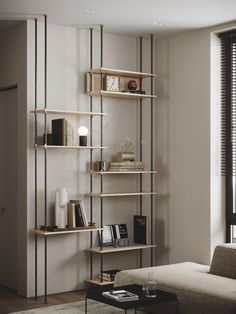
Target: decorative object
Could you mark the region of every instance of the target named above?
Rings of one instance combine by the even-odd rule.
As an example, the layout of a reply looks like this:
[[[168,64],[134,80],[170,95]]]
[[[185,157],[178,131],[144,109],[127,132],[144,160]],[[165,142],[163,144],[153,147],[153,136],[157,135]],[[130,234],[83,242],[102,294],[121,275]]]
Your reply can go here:
[[[120,80],[118,76],[108,75],[105,78],[105,89],[108,91],[118,92],[120,89]]]
[[[101,236],[101,231],[99,232],[100,244],[100,245],[102,244],[104,246],[109,246],[114,244],[113,240],[112,233],[110,226],[111,225],[104,225],[103,228],[103,232]]]
[[[108,169],[108,162],[104,160],[102,161],[95,161],[94,168],[95,171],[107,171]]]
[[[156,282],[154,276],[154,272],[148,272],[148,280],[147,282],[143,284],[143,290],[145,294],[146,297],[148,297],[152,298],[157,296],[156,293],[157,287]]]
[[[57,188],[56,192],[55,211],[55,225],[59,228],[65,228],[65,227],[67,224],[67,208],[68,194],[66,188]]]
[[[136,215],[134,215],[134,241],[135,243],[148,244],[148,237],[149,233],[148,222],[148,216]]]
[[[79,145],[82,146],[87,146],[87,142],[88,128],[86,126],[82,126],[78,128],[79,140]]]
[[[128,89],[131,90],[136,90],[137,88],[137,84],[136,80],[129,80],[128,83]]]
[[[114,246],[117,247],[124,247],[129,246],[133,244],[133,241],[129,238],[123,238],[119,239],[115,239],[114,242]]]

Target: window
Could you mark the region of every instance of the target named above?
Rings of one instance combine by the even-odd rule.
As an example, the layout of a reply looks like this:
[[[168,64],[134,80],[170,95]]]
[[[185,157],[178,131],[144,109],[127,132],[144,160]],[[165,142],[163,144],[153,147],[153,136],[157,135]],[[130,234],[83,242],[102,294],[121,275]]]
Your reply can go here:
[[[222,114],[222,154],[223,158],[222,162],[225,176],[226,176],[226,242],[236,242],[236,30],[232,31],[223,33],[220,34],[221,44],[221,92]]]

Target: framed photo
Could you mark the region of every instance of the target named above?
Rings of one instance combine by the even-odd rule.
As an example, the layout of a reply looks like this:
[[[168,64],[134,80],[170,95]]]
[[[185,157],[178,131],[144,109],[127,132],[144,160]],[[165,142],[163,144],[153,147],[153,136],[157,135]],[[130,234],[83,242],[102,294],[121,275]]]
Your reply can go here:
[[[102,245],[105,246],[114,245],[113,237],[112,234],[111,225],[104,225],[103,228],[103,234]],[[100,244],[101,246],[101,230],[99,233]]]

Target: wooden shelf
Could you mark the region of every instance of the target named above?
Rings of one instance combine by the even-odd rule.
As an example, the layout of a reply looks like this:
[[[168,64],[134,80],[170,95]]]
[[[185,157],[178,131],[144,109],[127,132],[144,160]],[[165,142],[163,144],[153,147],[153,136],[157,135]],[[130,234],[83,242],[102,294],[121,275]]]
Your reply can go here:
[[[144,195],[142,196],[151,195],[155,195],[158,193],[156,192],[127,192],[129,193],[123,192],[119,192],[121,193],[89,193],[88,195],[92,197],[102,197],[100,198],[107,197],[114,197],[131,196],[137,196]]]
[[[89,252],[95,253],[98,254],[105,254],[118,252],[127,251],[137,250],[144,249],[154,248],[158,246],[156,245],[152,245],[138,244],[134,244],[129,246],[124,247],[120,247],[108,246],[103,247],[103,249],[102,250],[100,246],[98,247],[93,247],[87,250]]]
[[[112,75],[116,75],[124,77],[137,78],[146,78],[155,77],[158,75],[154,74],[141,72],[131,71],[121,70],[109,68],[102,67],[97,69],[93,69],[88,73],[95,74],[99,74]]]
[[[146,170],[140,171],[126,171],[120,170],[122,171],[91,171],[91,174],[94,175],[104,175],[121,174],[155,174],[158,172],[156,171],[144,171]]]
[[[117,92],[101,90],[100,92],[91,92],[86,95],[93,96],[98,96],[102,94],[103,96],[108,97],[120,98],[131,99],[147,99],[154,98],[158,97],[155,95],[141,94],[137,94],[125,92]]]
[[[45,114],[62,115],[68,115],[85,116],[102,116],[107,115],[107,113],[89,112],[74,111],[56,110],[42,109],[39,109],[31,111],[31,113],[36,114]]]
[[[44,231],[40,229],[33,229],[33,232],[38,235],[41,236],[47,236],[60,235],[71,234],[75,233],[88,232],[101,230],[104,228],[96,228],[82,227],[79,229],[70,230],[62,231]]]
[[[107,149],[107,147],[105,146],[77,146],[79,145],[71,146],[54,145],[39,145],[35,144],[34,147],[36,149]]]
[[[109,285],[113,285],[114,283],[114,281],[103,281],[101,282],[99,278],[96,278],[92,279],[84,280],[88,283],[98,285],[104,286]]]

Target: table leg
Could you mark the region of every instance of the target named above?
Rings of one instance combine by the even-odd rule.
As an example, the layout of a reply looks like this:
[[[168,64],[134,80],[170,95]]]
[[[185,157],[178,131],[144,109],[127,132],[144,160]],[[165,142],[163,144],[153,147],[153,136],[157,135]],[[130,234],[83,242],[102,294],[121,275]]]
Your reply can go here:
[[[176,300],[176,314],[180,313],[179,312],[179,303],[177,298]]]
[[[85,297],[85,314],[87,314],[87,297]]]

